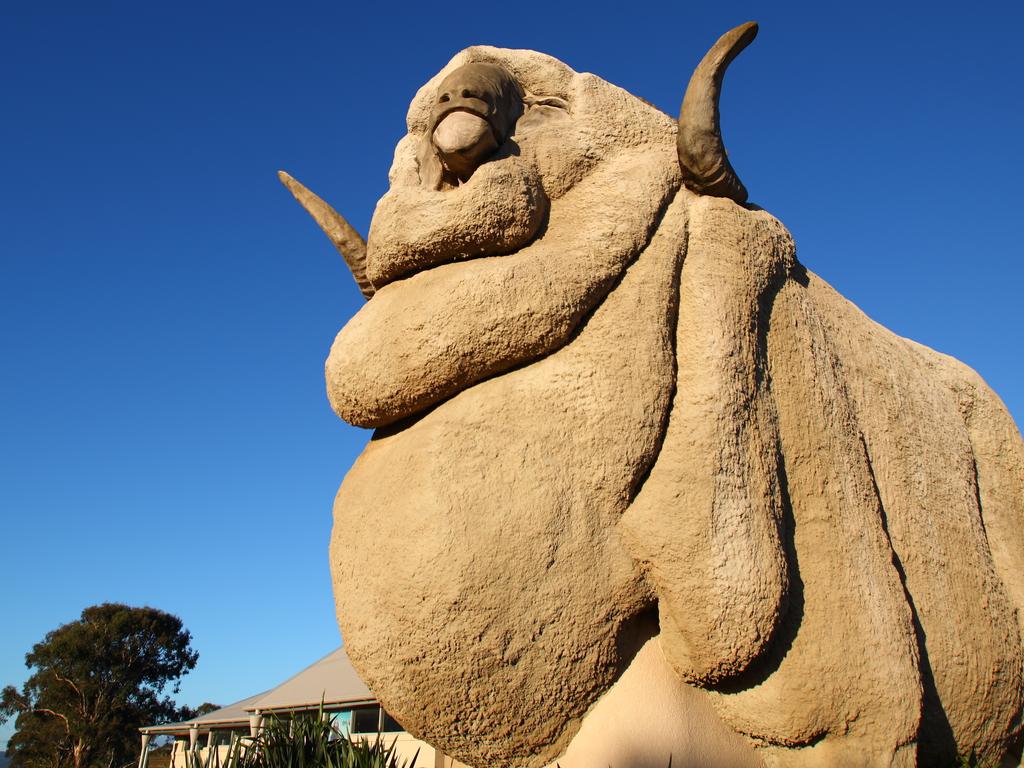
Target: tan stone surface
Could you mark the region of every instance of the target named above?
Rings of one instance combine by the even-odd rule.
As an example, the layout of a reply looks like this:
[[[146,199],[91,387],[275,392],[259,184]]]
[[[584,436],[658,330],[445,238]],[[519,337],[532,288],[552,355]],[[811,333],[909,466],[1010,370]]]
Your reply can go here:
[[[902,766],[939,764],[957,751],[1001,755],[1020,731],[1024,565],[1024,443],[1001,403],[966,366],[882,329],[798,263],[790,233],[766,212],[681,189],[674,122],[620,89],[534,52],[471,47],[418,92],[367,242],[367,274],[377,292],[336,338],[327,363],[328,395],[338,414],[355,425],[381,427],[343,481],[336,500],[331,559],[339,621],[352,662],[385,705],[408,729],[469,766],[591,765],[653,766],[667,747],[675,765]],[[431,159],[432,113],[440,82],[469,62],[498,64],[519,82],[524,111],[507,141],[457,183],[438,181]]]
[[[670,759],[673,768],[759,768],[763,765],[756,752],[746,741],[722,722],[709,702],[708,694],[698,688],[679,684],[663,653],[659,638],[653,636],[639,651],[616,682],[588,713],[566,750],[550,768],[593,768],[597,766],[628,766],[632,768],[666,768]]]
[[[565,343],[586,313],[601,299],[646,242],[658,214],[679,180],[672,173],[670,146],[660,152],[612,159],[553,205],[544,237],[510,255],[436,267],[379,288],[372,301],[339,332],[327,363],[328,396],[337,414],[358,426],[382,426],[423,409],[480,380],[552,351]],[[446,195],[453,196],[482,187],[485,199],[500,197],[500,184],[491,189],[483,167],[468,185]],[[461,221],[482,223],[486,219],[474,211],[477,200]],[[403,231],[406,209],[392,221],[396,236]],[[375,218],[370,241],[371,275],[375,257],[373,235],[379,227]],[[382,201],[377,210],[390,216],[393,210]],[[616,188],[614,199],[606,193]]]
[[[615,524],[654,457],[675,380],[670,339],[675,310],[676,268],[682,254],[685,224],[679,200],[669,210],[656,237],[570,344],[534,364],[471,387],[402,429],[378,433],[351,470],[338,494],[332,552],[338,613],[350,658],[388,709],[415,734],[428,734],[445,753],[471,765],[544,763],[556,757],[573,724],[628,663],[634,644],[647,640],[632,627],[652,599],[615,534]]]

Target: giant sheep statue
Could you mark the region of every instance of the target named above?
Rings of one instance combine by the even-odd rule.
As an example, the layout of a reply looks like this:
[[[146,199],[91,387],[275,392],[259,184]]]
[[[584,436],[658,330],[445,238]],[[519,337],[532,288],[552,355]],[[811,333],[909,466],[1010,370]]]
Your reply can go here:
[[[678,122],[621,89],[537,52],[479,47],[466,48],[417,93],[366,242],[331,207],[285,173],[280,177],[341,251],[368,301],[337,335],[325,367],[329,401],[342,420],[377,430],[338,490],[330,555],[338,618],[350,659],[382,703],[410,731],[467,765],[561,768],[699,766],[932,766],[972,753],[996,759],[1019,749],[1022,709],[1022,609],[1024,605],[1024,443],[1003,405],[976,373],[959,362],[881,328],[797,261],[792,237],[775,218],[751,204],[721,145],[718,103],[724,70],[758,31],[751,22],[725,34],[699,64],[686,91]]]

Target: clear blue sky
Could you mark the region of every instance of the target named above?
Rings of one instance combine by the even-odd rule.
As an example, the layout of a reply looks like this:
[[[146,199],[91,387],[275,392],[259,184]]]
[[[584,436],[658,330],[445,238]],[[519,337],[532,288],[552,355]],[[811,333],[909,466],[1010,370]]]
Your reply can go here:
[[[0,14],[0,142],[5,180],[0,190],[0,501],[5,583],[0,599],[0,685],[24,680],[23,654],[47,631],[101,600],[152,605],[181,615],[201,655],[178,700],[226,703],[275,684],[339,644],[328,577],[327,549],[333,493],[369,434],[336,420],[324,397],[322,363],[334,334],[363,303],[335,251],[274,177],[284,167],[366,231],[414,91],[458,50],[474,42],[542,50],[622,86],[675,114],[693,65],[722,31],[751,18],[761,21],[761,34],[727,75],[722,120],[731,157],[756,202],[781,218],[795,235],[801,260],[887,327],[972,364],[1001,395],[1019,422],[1024,420],[1021,209],[1024,55],[1018,39],[1024,20],[1021,3],[739,3],[452,2],[287,4],[9,3]]]

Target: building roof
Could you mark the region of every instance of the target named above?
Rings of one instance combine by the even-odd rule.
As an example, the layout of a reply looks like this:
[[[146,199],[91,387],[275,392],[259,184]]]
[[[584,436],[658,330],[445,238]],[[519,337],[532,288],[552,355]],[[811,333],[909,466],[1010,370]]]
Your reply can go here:
[[[342,705],[375,704],[376,699],[356,673],[343,648],[338,648],[274,688],[234,703],[196,718],[178,723],[148,726],[139,729],[144,733],[156,735],[165,734],[185,734],[194,725],[204,732],[212,729],[248,724],[250,714],[255,712],[294,711],[317,709],[323,703],[325,708],[337,710]]]
[[[143,732],[155,735],[166,734],[186,734],[193,725],[204,731],[211,728],[248,724],[250,714],[245,707],[258,700],[270,691],[265,691],[195,718],[177,723],[149,726],[139,729]]]
[[[247,711],[287,711],[318,708],[322,701],[325,705],[371,703],[376,703],[376,699],[354,670],[344,648],[339,648],[298,673],[246,706]]]

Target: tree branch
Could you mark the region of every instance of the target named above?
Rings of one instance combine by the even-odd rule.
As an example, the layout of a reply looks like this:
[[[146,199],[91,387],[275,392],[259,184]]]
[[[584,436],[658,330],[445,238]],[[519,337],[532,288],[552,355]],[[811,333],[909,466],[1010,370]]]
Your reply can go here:
[[[65,683],[73,689],[84,702],[84,697],[81,691],[77,685],[70,679],[61,675],[57,672],[53,672],[54,676],[60,681]]]
[[[37,714],[46,714],[60,718],[64,723],[65,729],[69,735],[70,733],[70,725],[67,716],[54,710],[46,708],[34,708],[30,711]]]

